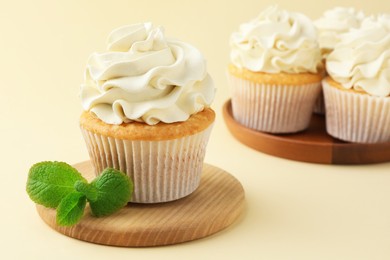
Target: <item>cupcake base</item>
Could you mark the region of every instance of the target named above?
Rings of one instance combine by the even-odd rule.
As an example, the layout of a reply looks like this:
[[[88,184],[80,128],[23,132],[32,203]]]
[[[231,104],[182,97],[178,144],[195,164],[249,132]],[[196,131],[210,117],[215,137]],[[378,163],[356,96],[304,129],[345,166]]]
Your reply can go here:
[[[171,201],[187,196],[191,193],[199,186],[205,153],[206,146],[212,129],[212,125],[205,130],[197,134],[177,139],[160,141],[122,140],[97,134],[84,129],[81,129],[95,168],[95,174],[99,175],[105,168],[110,167],[117,169],[127,174],[132,180],[134,184],[134,190],[131,202],[144,203],[155,203]]]
[[[293,133],[305,130],[308,126],[313,112],[314,104],[321,90],[321,80],[324,73],[320,72],[314,74],[310,73],[299,73],[295,74],[283,73],[274,74],[259,72],[253,72],[243,68],[239,68],[231,64],[229,64],[227,76],[232,90],[232,105],[234,118],[243,125],[249,128],[264,132],[284,134],[285,133]]]
[[[361,93],[351,90],[342,89],[339,85],[328,77],[322,81],[324,93],[326,109],[326,128],[328,133],[334,137],[344,141],[359,143],[379,143],[390,142],[390,98],[384,98],[371,96],[367,94]]]
[[[199,185],[206,148],[215,117],[214,110],[207,108],[202,111],[190,117],[187,121],[168,124],[160,123],[154,126],[134,122],[120,125],[107,125],[89,112],[84,112],[80,119],[80,126],[90,157],[95,169],[95,174],[99,175],[105,168],[110,167],[126,173],[132,180],[134,184],[134,192],[130,202],[145,203],[156,203],[176,200],[191,194]]]
[[[316,114],[321,115],[325,115],[325,103],[322,88],[321,90],[318,97],[317,98],[316,103],[315,101],[313,112]]]
[[[320,91],[320,83],[305,84],[297,86],[285,85],[275,85],[256,83],[230,75],[230,82],[233,87],[232,99],[233,115],[236,120],[247,127],[260,131],[272,133],[292,133],[304,130],[308,127],[313,110],[314,103]]]

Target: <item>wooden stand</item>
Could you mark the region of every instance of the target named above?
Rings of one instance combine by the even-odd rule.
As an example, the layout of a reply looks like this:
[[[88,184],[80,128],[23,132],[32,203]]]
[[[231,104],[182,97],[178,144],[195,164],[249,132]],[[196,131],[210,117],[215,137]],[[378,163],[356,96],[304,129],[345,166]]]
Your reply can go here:
[[[56,224],[56,211],[37,205],[37,210],[41,218],[51,227],[61,233],[74,238],[99,244],[128,247],[139,247],[169,245],[197,239],[211,235],[231,225],[240,215],[244,209],[244,191],[239,181],[228,173],[216,167],[205,164],[202,175],[201,183],[198,189],[190,195],[177,201],[155,204],[136,204],[132,203],[115,214],[102,218],[92,217],[88,207],[84,217],[78,224],[71,227],[61,227]],[[93,178],[93,169],[91,163],[87,161],[74,165],[88,180]]]
[[[262,152],[279,157],[294,160],[306,162],[329,164],[366,164],[373,163],[390,162],[390,143],[366,144],[348,143],[333,138],[326,133],[325,122],[325,116],[313,115],[309,128],[303,132],[291,134],[281,134],[279,135],[266,133],[247,128],[234,120],[232,112],[231,101],[229,100],[224,104],[223,111],[223,115],[228,128],[234,137],[245,145]]]

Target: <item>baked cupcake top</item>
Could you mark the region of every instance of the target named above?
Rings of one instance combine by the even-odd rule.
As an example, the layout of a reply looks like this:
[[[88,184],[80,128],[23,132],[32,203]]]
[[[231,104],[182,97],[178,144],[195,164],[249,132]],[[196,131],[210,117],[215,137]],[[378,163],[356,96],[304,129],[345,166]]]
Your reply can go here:
[[[239,31],[232,34],[230,39],[231,53],[230,57],[232,64],[239,68],[244,68],[254,72],[277,73],[301,73],[308,72],[315,73],[318,71],[321,61],[321,55],[317,38],[317,34],[315,26],[309,18],[302,14],[288,11],[280,9],[276,6],[271,6],[259,14],[259,16],[247,23],[242,24],[239,28]]]
[[[129,123],[135,121],[153,125],[162,122],[169,123],[185,121],[193,114],[197,113],[210,106],[215,94],[214,84],[206,69],[206,63],[202,54],[194,47],[189,44],[176,40],[165,38],[163,27],[155,27],[150,23],[144,23],[121,27],[113,31],[108,38],[107,52],[99,53],[94,53],[89,57],[85,74],[85,80],[81,87],[81,99],[84,110],[90,111],[107,124],[116,124]]]
[[[334,51],[330,53],[327,58],[326,67],[327,71],[332,78],[346,89],[353,89],[360,92],[364,92],[373,96],[386,97],[390,96],[390,15],[380,15],[365,18],[362,22],[360,29],[351,29],[351,31],[341,35],[339,44],[335,46]]]
[[[314,21],[314,23],[318,30],[318,37],[319,43],[323,57],[324,58],[333,50],[335,45],[339,42],[339,38],[340,34],[347,32],[352,28],[356,28],[360,27],[361,22],[364,18],[363,12],[358,12],[353,8],[339,7],[335,7],[335,8],[325,11],[322,16],[318,19]]]

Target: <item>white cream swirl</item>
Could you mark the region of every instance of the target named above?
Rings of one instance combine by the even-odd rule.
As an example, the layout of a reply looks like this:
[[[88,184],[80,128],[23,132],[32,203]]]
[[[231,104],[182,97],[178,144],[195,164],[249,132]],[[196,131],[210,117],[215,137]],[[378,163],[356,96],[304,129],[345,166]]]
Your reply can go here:
[[[185,121],[193,114],[202,111],[205,107],[209,107],[215,95],[215,90],[213,82],[206,70],[206,63],[201,53],[195,47],[183,42],[165,38],[162,27],[154,27],[149,23],[125,26],[111,32],[108,41],[108,51],[103,53],[94,53],[89,57],[85,74],[85,81],[81,88],[81,98],[83,109],[92,112],[103,121],[109,124],[115,124],[128,123],[133,121],[142,122],[153,125],[161,121],[167,123]]]
[[[390,95],[390,15],[380,15],[375,17],[370,17],[363,19],[360,29],[353,29],[349,32],[341,35],[339,44],[335,46],[335,50],[328,55],[326,65],[327,71],[332,78],[344,87],[348,89],[353,88],[359,91],[363,91],[373,96],[386,97]]]
[[[233,33],[230,38],[231,54],[231,62],[236,66],[240,68],[245,68],[251,71],[257,72],[276,73],[284,72],[289,73],[294,73],[309,72],[316,73],[321,61],[321,56],[319,46],[317,40],[317,34],[316,29],[311,20],[302,14],[279,9],[277,6],[271,6],[261,13],[258,17],[247,23],[241,25],[238,32]]]
[[[335,8],[325,11],[323,15],[318,19],[314,21],[314,23],[318,30],[319,35],[318,38],[319,42],[324,58],[333,50],[335,45],[339,42],[339,38],[340,34],[347,32],[352,28],[356,28],[360,27],[361,22],[364,17],[363,12],[358,12],[353,8],[339,7],[335,7]]]

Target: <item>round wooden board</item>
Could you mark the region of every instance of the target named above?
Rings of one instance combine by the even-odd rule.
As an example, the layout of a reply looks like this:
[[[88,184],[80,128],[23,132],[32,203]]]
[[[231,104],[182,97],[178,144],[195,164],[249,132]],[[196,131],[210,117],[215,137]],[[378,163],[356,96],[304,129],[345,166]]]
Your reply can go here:
[[[306,162],[328,164],[365,164],[386,162],[390,162],[390,143],[368,144],[347,143],[333,138],[326,133],[325,120],[325,116],[313,115],[309,128],[303,132],[291,134],[281,134],[279,135],[266,133],[247,128],[234,120],[232,112],[231,100],[228,100],[223,107],[223,116],[227,126],[230,131],[235,138],[244,144],[259,151],[275,156],[288,159]]]
[[[194,193],[177,201],[154,204],[143,204],[129,203],[127,207],[112,215],[102,218],[98,218],[91,216],[89,207],[87,208],[84,217],[78,224],[71,227],[61,227],[56,224],[56,210],[37,205],[37,210],[41,218],[51,227],[61,233],[74,238],[94,243],[116,246],[131,247],[140,247],[170,245],[197,239],[211,235],[231,225],[240,215],[244,209],[245,201],[243,188],[239,181],[228,173],[212,165],[204,164],[200,186]],[[89,181],[94,177],[92,164],[88,161],[74,165]]]

